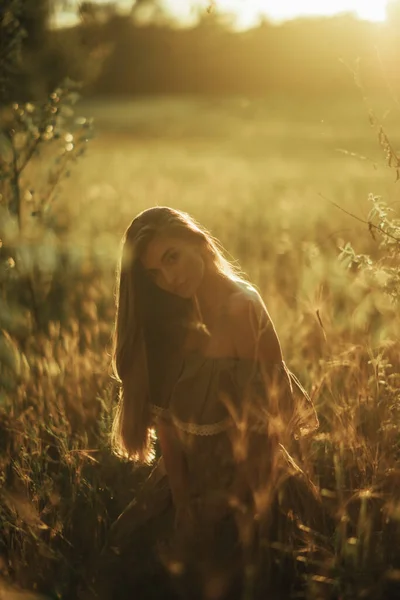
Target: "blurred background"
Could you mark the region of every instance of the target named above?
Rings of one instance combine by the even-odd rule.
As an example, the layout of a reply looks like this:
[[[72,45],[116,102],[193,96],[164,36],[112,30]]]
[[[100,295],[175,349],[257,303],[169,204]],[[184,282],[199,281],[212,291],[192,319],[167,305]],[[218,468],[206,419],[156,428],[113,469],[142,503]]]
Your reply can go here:
[[[28,34],[26,44],[30,57],[25,64],[27,78],[39,93],[45,88],[51,89],[63,74],[79,80],[89,80],[86,93],[92,97],[130,97],[148,95],[186,95],[260,96],[279,94],[309,98],[315,95],[337,100],[345,94],[354,95],[354,84],[347,70],[359,59],[361,76],[370,91],[381,91],[386,84],[396,89],[399,83],[398,75],[400,8],[397,0],[371,0],[367,3],[357,0],[328,0],[320,5],[309,0],[301,2],[287,0],[277,3],[265,0],[125,0],[82,2],[75,0],[28,0],[24,5],[22,24],[26,26]]]
[[[376,247],[364,224],[342,211],[340,207],[365,219],[372,207],[369,196],[382,196],[389,204],[397,201],[396,173],[387,167],[400,142],[398,124],[399,107],[400,1],[331,0],[318,7],[314,2],[251,0],[187,1],[173,0],[67,1],[25,0],[19,19],[25,30],[18,76],[13,78],[12,98],[40,102],[67,77],[81,83],[74,112],[93,123],[94,135],[87,154],[72,168],[72,176],[58,185],[57,220],[63,215],[75,253],[87,245],[112,266],[116,261],[119,237],[136,212],[154,204],[167,204],[189,211],[220,237],[227,250],[273,299],[276,286],[278,306],[284,296],[291,305],[304,293],[309,301],[321,282],[309,283],[318,260],[336,260],[345,242],[356,242],[358,251],[375,252]],[[23,174],[22,187],[40,189],[40,173],[47,168],[46,160],[33,160]],[[312,262],[313,270],[302,276],[303,261]]]

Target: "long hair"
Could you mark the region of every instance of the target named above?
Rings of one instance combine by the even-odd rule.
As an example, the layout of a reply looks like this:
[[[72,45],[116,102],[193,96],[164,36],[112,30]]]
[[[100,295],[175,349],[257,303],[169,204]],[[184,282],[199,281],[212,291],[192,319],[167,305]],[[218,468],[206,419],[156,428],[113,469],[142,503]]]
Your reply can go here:
[[[147,277],[139,259],[155,235],[162,232],[192,240],[202,242],[216,269],[226,277],[238,281],[244,281],[238,269],[224,257],[221,245],[210,233],[186,213],[167,207],[156,206],[142,212],[134,218],[122,237],[121,259],[117,270],[116,293],[116,317],[113,337],[112,366],[114,376],[120,386],[118,403],[114,417],[111,435],[113,448],[116,453],[147,463],[151,456],[151,415],[150,411],[151,391],[151,379],[157,380],[161,374],[163,363],[161,354],[155,359],[150,350],[165,347],[166,340],[172,340],[176,347],[182,342],[185,330],[189,323],[192,309],[192,300],[181,298],[160,289]]]

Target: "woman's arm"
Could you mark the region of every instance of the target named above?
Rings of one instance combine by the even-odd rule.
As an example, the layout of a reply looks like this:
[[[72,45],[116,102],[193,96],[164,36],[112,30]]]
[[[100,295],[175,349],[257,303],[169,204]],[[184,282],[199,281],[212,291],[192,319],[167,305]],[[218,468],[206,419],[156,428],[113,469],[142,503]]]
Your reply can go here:
[[[280,416],[284,424],[289,425],[293,419],[295,408],[293,398],[291,381],[284,362],[280,343],[274,326],[264,303],[256,290],[249,288],[246,292],[237,294],[232,298],[231,305],[232,328],[234,339],[235,351],[238,357],[253,360],[259,365],[264,381],[269,402],[268,411],[273,416]]]
[[[257,502],[257,493],[265,483],[266,477],[278,474],[275,470],[277,457],[275,453],[280,443],[285,447],[290,447],[292,437],[295,411],[290,378],[284,363],[280,343],[275,329],[264,303],[256,290],[250,288],[245,292],[234,296],[230,306],[235,352],[238,357],[254,361],[261,372],[265,392],[259,397],[255,388],[253,397],[244,395],[244,402],[250,402],[249,411],[243,406],[243,415],[252,414],[259,409],[259,421],[262,426],[261,430],[247,431],[246,456],[237,464],[237,486],[238,496],[244,498],[250,494],[254,501],[256,510],[262,510],[262,493]]]

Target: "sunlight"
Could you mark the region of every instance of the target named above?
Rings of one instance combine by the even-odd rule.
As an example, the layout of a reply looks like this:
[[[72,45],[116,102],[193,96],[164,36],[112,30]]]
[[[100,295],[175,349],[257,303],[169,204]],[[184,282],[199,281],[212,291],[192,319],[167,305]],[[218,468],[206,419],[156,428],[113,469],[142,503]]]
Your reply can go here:
[[[326,0],[322,3],[318,3],[313,0],[282,0],[278,2],[272,0],[194,0],[190,3],[186,0],[163,0],[163,4],[167,7],[168,11],[179,19],[185,22],[192,19],[198,9],[206,9],[213,5],[217,11],[230,13],[235,16],[237,24],[240,28],[250,27],[258,22],[260,15],[265,16],[273,21],[281,21],[302,16],[328,16],[349,11],[362,19],[379,22],[385,20],[387,0],[339,0]]]
[[[302,16],[306,17],[329,16],[345,12],[354,14],[359,18],[376,22],[383,22],[386,18],[386,8],[389,0],[328,0],[318,3],[314,0],[268,0],[160,0],[161,6],[165,8],[169,14],[183,25],[187,25],[196,21],[199,13],[203,13],[212,7],[220,13],[227,13],[233,16],[237,28],[244,29],[255,26],[258,22],[261,15],[274,22],[280,22]],[[76,11],[76,4],[72,1],[70,11],[55,11],[52,17],[52,25],[56,27],[65,27],[76,25],[79,21]],[[131,5],[131,0],[117,0],[116,5],[122,10]],[[99,4],[104,4],[108,0],[94,0]]]

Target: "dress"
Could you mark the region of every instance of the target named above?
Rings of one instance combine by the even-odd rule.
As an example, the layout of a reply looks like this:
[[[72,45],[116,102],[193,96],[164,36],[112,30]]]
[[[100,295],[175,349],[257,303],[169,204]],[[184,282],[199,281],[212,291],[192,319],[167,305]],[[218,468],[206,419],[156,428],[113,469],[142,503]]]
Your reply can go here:
[[[214,507],[219,517],[234,504],[237,487],[238,462],[243,462],[250,477],[252,471],[251,485],[258,487],[272,484],[268,479],[273,474],[275,479],[281,476],[282,466],[296,472],[297,465],[293,465],[284,452],[277,452],[277,445],[272,443],[268,431],[268,396],[261,370],[253,360],[233,357],[215,357],[203,356],[199,351],[190,351],[183,359],[178,377],[171,387],[169,395],[156,386],[163,385],[159,380],[154,382],[152,398],[165,398],[164,405],[152,403],[151,408],[153,414],[174,424],[184,450],[187,466],[190,491],[189,495],[197,506]],[[131,535],[136,527],[136,519],[140,522],[162,512],[171,500],[165,471],[161,458],[140,492],[114,526],[115,540]],[[276,368],[289,375],[295,404],[302,408],[302,421],[311,431],[319,425],[311,400],[283,361]],[[144,510],[138,511],[139,505]]]
[[[101,589],[103,598],[125,598],[115,592],[120,582],[135,578],[133,574],[145,572],[144,556],[153,556],[153,568],[156,563],[176,569],[184,562],[193,566],[189,579],[191,587],[194,581],[212,580],[210,573],[216,570],[231,587],[243,565],[244,549],[249,547],[254,539],[254,512],[261,513],[265,523],[275,521],[277,492],[282,483],[289,478],[306,481],[305,486],[309,495],[306,478],[270,438],[268,427],[268,394],[260,367],[253,361],[241,358],[203,356],[199,351],[191,351],[183,358],[176,381],[153,380],[152,398],[164,398],[164,404],[151,404],[152,414],[175,424],[186,458],[191,500],[195,509],[196,523],[191,527],[177,529],[168,481],[161,457],[138,493],[111,528],[108,542],[104,554]],[[297,404],[306,406],[310,426],[315,428],[318,422],[310,399],[282,361],[276,368],[291,379],[293,397],[297,396]],[[244,467],[252,493],[248,498],[238,496],[238,466],[241,462]],[[157,578],[151,570],[150,580]],[[258,409],[246,411],[246,407]]]

